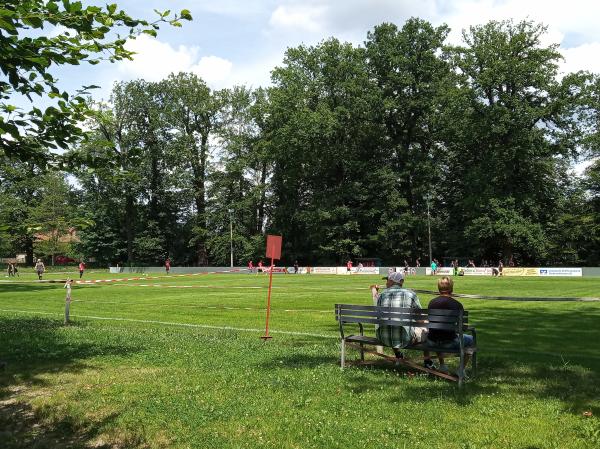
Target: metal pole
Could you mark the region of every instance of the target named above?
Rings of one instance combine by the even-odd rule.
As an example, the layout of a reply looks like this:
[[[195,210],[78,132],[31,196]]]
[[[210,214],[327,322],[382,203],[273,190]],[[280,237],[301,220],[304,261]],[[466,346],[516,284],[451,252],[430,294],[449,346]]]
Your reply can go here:
[[[232,269],[234,265],[233,246],[233,221],[232,215],[233,211],[229,208],[230,222],[230,266]]]
[[[275,259],[271,258],[270,273],[269,279],[268,300],[267,304],[266,321],[266,328],[265,335],[260,337],[261,339],[265,340],[273,338],[269,335],[269,322],[271,302],[272,279],[273,270],[274,266],[274,260]]]
[[[429,197],[427,197],[427,213],[428,229],[428,233],[429,253],[429,265],[431,265],[432,261],[432,254],[431,235],[430,218]]]

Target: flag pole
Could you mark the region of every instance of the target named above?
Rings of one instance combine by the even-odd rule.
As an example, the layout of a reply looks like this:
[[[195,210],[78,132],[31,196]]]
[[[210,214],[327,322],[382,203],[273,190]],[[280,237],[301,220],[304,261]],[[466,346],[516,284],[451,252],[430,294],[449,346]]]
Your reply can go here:
[[[272,278],[273,272],[274,260],[275,259],[271,258],[271,262],[269,279],[268,298],[267,304],[266,323],[266,328],[265,335],[260,337],[264,340],[270,339],[272,338],[269,334],[269,322],[270,312],[271,300]]]

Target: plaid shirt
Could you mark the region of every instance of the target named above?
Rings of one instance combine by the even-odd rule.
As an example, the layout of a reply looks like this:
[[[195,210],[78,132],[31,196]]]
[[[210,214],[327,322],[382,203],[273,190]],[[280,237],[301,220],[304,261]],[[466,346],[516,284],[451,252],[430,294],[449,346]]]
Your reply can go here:
[[[419,300],[417,296],[413,291],[403,288],[395,284],[382,292],[377,299],[377,306],[407,308],[421,308]],[[412,326],[390,326],[380,325],[377,330],[377,337],[384,345],[396,348],[400,348],[409,345],[415,336],[414,329]]]

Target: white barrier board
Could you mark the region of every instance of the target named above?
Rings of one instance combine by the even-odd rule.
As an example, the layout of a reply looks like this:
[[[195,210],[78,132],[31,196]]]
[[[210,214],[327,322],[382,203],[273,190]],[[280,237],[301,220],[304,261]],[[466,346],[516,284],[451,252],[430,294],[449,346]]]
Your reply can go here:
[[[563,277],[582,276],[582,268],[539,268],[539,276],[558,276]]]
[[[472,275],[485,276],[483,275],[491,276],[493,273],[493,269],[490,267],[467,267],[465,268],[459,268],[459,272],[462,270],[464,273],[464,275]]]
[[[438,267],[436,271],[437,276],[438,275],[453,275],[454,273],[453,268],[451,267]],[[426,275],[432,275],[432,270],[429,266],[426,269]]]
[[[311,274],[336,274],[336,267],[312,267],[311,270]]]

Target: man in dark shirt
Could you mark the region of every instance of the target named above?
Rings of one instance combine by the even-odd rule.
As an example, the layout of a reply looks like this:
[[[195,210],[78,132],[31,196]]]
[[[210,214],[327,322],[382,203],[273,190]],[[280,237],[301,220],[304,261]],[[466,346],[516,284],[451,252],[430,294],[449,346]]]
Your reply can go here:
[[[429,309],[464,310],[463,305],[452,297],[453,287],[453,280],[446,275],[438,280],[438,290],[441,295],[431,300],[428,306]],[[436,329],[430,329],[427,338],[428,342],[433,346],[439,347],[440,346],[452,349],[458,348],[460,345],[457,334],[453,331]],[[440,365],[437,371],[448,372],[448,368],[445,364],[443,353],[437,353]],[[424,352],[425,368],[436,369],[432,360],[431,360],[429,352]],[[463,335],[463,343],[464,347],[468,347],[473,346],[473,337],[470,335]],[[465,358],[465,367],[468,362],[468,355]]]

